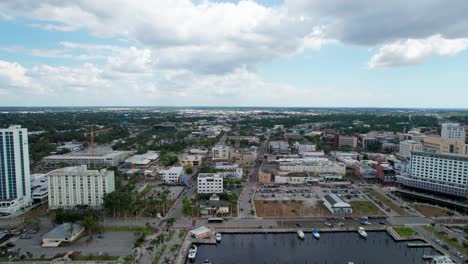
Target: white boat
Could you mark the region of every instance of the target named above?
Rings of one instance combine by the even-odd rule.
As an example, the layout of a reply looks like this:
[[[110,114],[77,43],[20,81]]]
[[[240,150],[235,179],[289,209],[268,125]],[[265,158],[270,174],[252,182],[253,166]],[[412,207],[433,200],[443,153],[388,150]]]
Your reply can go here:
[[[302,239],[304,239],[305,236],[303,231],[302,230],[298,230],[297,233],[298,237]]]
[[[188,257],[188,258],[190,261],[194,261],[196,257],[197,252],[197,248],[196,245],[192,245],[189,250]]]
[[[314,229],[312,232],[314,237],[318,239],[320,238],[320,234],[318,230],[319,229]]]
[[[211,264],[211,262],[207,259],[202,263],[205,264]]]
[[[358,230],[359,235],[360,235],[365,238],[367,238],[367,233],[363,227],[359,227]]]
[[[221,233],[216,233],[215,237],[217,242],[221,242],[222,237]]]

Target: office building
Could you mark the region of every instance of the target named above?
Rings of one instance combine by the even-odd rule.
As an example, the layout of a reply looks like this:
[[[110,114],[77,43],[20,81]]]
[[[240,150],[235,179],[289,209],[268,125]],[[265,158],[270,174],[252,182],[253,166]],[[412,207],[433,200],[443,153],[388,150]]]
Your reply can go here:
[[[420,142],[412,140],[406,140],[400,142],[399,155],[406,158],[410,158],[412,150],[413,151],[417,151],[419,152],[423,150],[423,144]]]
[[[8,215],[22,208],[30,206],[32,204],[30,178],[29,155],[27,129],[23,128],[20,126],[11,126],[6,129],[0,129],[0,214]]]
[[[198,191],[197,191],[199,194],[204,193],[212,194],[213,193],[223,193],[223,178],[221,175],[212,173],[200,173],[198,176],[197,181]]]
[[[162,180],[167,183],[178,183],[183,172],[184,168],[180,166],[176,166],[178,167],[172,167],[166,170],[162,170],[160,173],[162,176]]]
[[[347,136],[339,135],[338,142],[338,146],[341,147],[348,147],[353,148],[353,149],[357,147],[358,143],[358,138],[354,136]]]
[[[230,156],[231,148],[227,146],[221,145],[217,145],[212,148],[212,159],[222,159],[226,160],[230,159]]]
[[[409,175],[404,174],[397,176],[397,182],[404,186],[440,193],[467,198],[468,196],[467,192],[468,164],[468,156],[463,155],[440,153],[412,152]]]
[[[94,209],[99,209],[102,205],[104,196],[109,193],[113,192],[115,188],[114,172],[105,169],[97,170],[88,170],[86,165],[82,166],[70,167],[55,170],[47,174],[49,186],[49,195],[48,199],[49,203],[49,209],[54,210],[59,208],[68,209],[75,209],[80,206],[87,206]]]
[[[444,140],[445,139],[457,141],[461,141],[465,142],[466,138],[466,135],[465,128],[464,124],[454,123],[444,123],[443,125],[442,123],[441,136]]]

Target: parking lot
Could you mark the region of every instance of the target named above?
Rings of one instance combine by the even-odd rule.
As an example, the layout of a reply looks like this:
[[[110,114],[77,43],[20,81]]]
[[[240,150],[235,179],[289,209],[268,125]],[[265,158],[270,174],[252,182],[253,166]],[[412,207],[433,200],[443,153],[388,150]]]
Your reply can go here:
[[[324,195],[328,193],[333,193],[340,197],[345,201],[353,201],[368,200],[356,190],[352,188],[330,189],[316,186],[310,187],[289,187],[259,188],[256,190],[255,200],[262,200],[271,201],[278,200],[282,201],[295,200],[309,201],[313,202],[316,201],[321,200]]]
[[[96,256],[100,255],[117,256],[125,256],[130,254],[136,237],[132,232],[105,232],[102,239],[95,236],[91,239],[87,236],[83,237],[71,245],[62,247],[52,248],[42,248],[41,245],[42,240],[41,236],[45,234],[49,230],[41,229],[40,233],[32,234],[30,239],[11,239],[16,246],[10,249],[15,250],[19,249],[20,254],[27,251],[31,253],[34,258],[39,258],[42,256],[46,258],[51,258],[58,254],[73,251],[80,251],[82,256],[87,256],[91,255]]]

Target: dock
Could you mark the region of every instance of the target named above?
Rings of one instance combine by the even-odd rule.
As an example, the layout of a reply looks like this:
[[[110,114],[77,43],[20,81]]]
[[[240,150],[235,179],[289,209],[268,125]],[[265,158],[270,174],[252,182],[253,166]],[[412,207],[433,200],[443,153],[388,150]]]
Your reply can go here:
[[[424,242],[410,242],[406,245],[409,247],[431,247],[431,244]]]

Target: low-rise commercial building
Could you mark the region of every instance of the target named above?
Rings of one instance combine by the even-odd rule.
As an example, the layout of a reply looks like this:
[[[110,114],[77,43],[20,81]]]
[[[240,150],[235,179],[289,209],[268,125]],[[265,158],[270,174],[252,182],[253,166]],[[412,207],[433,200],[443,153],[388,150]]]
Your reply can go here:
[[[269,153],[275,155],[282,154],[280,155],[285,155],[290,154],[290,150],[288,142],[284,141],[270,141],[269,144]]]
[[[188,167],[199,166],[202,164],[203,160],[203,156],[201,155],[187,155],[183,157],[183,158],[180,162],[183,167]]]
[[[85,229],[81,225],[73,223],[64,223],[55,227],[50,231],[42,236],[42,247],[59,247],[61,243],[65,242],[69,243],[73,242],[83,233]]]
[[[231,155],[231,148],[228,146],[221,145],[217,145],[212,148],[212,159],[216,159],[229,160]]]
[[[324,203],[324,205],[331,213],[336,214],[352,214],[353,211],[351,205],[345,202],[339,197],[336,195],[332,193],[323,196],[322,200]]]
[[[58,165],[65,164],[71,166],[79,166],[84,165],[101,168],[99,167],[116,166],[124,161],[135,152],[129,151],[113,151],[102,155],[77,155],[71,154],[59,155],[55,155],[49,156],[44,158],[44,162],[48,165]]]
[[[157,160],[159,156],[159,153],[155,151],[148,151],[147,153],[143,154],[135,155],[125,160],[125,163],[133,168],[139,168],[148,166],[150,163]]]
[[[167,183],[178,183],[180,180],[180,176],[182,175],[184,168],[180,166],[176,166],[178,167],[172,167],[166,170],[161,170],[160,173],[162,177],[162,180]]]
[[[331,161],[327,159],[321,158],[305,160],[294,162],[280,162],[280,170],[284,171],[293,172],[303,172],[324,173],[338,173],[344,175],[346,174],[346,168],[344,164],[336,162]]]

